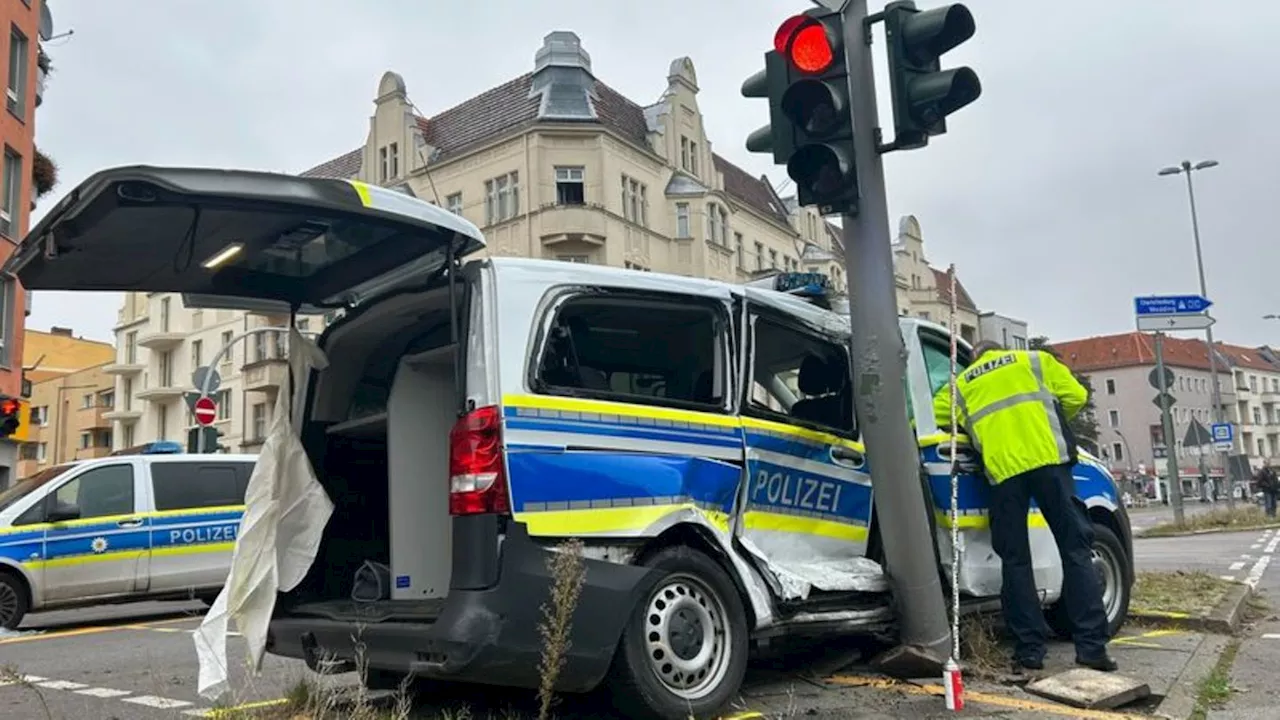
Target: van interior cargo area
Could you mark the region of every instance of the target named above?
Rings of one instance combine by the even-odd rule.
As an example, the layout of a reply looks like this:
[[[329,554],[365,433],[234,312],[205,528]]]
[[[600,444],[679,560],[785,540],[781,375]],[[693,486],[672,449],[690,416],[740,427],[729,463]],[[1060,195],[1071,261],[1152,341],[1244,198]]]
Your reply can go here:
[[[280,613],[335,619],[431,621],[437,618],[450,584],[452,537],[449,509],[449,435],[459,408],[454,374],[456,346],[451,341],[448,288],[395,296],[335,327],[324,345],[330,368],[312,377],[314,385],[302,438],[317,475],[335,507],[315,560],[305,580],[281,598]],[[380,597],[369,598],[367,584],[353,597],[358,572],[370,562],[387,570]],[[467,293],[459,283],[457,314],[464,317]]]

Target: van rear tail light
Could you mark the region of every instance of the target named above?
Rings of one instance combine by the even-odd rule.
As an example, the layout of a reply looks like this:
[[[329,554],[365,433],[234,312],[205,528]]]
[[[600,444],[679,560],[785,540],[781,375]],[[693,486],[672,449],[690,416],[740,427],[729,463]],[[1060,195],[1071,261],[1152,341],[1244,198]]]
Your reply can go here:
[[[476,408],[459,419],[450,432],[450,513],[455,516],[492,513],[507,514],[510,510],[502,451],[502,437],[500,412],[498,406]]]

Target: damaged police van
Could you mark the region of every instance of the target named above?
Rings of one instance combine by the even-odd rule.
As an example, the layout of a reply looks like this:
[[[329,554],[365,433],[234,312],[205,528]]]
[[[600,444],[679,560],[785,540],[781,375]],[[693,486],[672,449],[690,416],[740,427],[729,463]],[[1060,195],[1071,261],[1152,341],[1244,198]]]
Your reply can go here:
[[[751,650],[777,637],[892,632],[894,621],[868,465],[852,408],[848,318],[780,290],[590,265],[509,258],[459,260],[485,247],[480,231],[464,219],[406,195],[357,182],[209,169],[126,167],[99,172],[74,189],[24,240],[7,267],[30,290],[168,291],[262,312],[344,310],[319,340],[329,365],[297,380],[292,415],[316,474],[335,506],[307,579],[278,599],[266,649],[330,673],[355,669],[358,643],[369,685],[393,685],[404,676],[537,688],[540,611],[553,582],[547,562],[568,538],[583,541],[585,580],[572,620],[571,647],[557,688],[574,693],[609,684],[619,713],[642,718],[708,717],[736,698]],[[933,419],[932,395],[948,381],[949,339],[945,328],[904,317],[900,325],[909,358],[908,394],[920,449],[921,489],[932,501],[940,570],[949,564],[950,444]],[[1077,500],[1096,526],[1095,558],[1113,631],[1125,620],[1133,577],[1130,526],[1112,478],[1098,460],[1083,454],[1075,470]],[[962,437],[959,512],[963,549],[959,580],[968,607],[997,606],[1001,581],[986,519],[987,485]],[[1054,623],[1062,574],[1051,532],[1034,509],[1030,521],[1036,579]],[[384,569],[382,588],[371,595],[362,581],[369,567]]]

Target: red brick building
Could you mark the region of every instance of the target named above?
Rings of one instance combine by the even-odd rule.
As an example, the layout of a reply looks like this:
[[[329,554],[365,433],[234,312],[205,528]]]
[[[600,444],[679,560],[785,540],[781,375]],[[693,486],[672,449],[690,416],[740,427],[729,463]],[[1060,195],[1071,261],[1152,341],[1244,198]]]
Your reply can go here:
[[[36,109],[41,100],[49,61],[40,47],[41,31],[47,36],[51,28],[51,19],[44,0],[12,0],[0,3],[0,31],[5,39],[4,63],[6,83],[5,110],[0,113],[0,140],[4,154],[0,160],[0,262],[5,261],[28,230],[38,179],[41,190],[48,192],[52,183],[52,165],[37,152],[35,143]],[[22,348],[24,324],[28,305],[25,293],[14,277],[0,277],[0,394],[20,396],[22,388]],[[10,483],[17,459],[17,443],[3,440],[0,444],[0,489]]]

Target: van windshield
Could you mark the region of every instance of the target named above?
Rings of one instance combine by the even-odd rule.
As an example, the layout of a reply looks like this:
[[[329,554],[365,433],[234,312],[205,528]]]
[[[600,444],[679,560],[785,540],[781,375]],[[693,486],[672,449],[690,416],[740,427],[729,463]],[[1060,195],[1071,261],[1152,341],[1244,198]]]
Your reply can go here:
[[[23,498],[34,492],[72,468],[74,464],[64,464],[47,468],[21,481],[12,487],[0,492],[0,512],[13,505]]]

